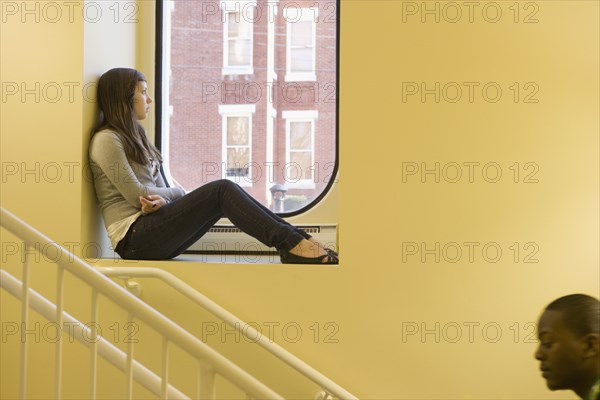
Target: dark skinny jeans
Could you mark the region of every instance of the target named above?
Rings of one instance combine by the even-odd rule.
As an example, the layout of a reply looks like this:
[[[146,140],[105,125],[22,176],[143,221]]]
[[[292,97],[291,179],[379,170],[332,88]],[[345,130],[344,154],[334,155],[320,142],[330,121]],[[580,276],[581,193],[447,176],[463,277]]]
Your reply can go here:
[[[237,227],[266,245],[281,250],[289,251],[304,239],[311,238],[308,234],[292,226],[254,199],[236,184],[228,180],[219,180],[202,186],[182,197],[162,207],[156,212],[141,216],[130,227],[126,235],[118,244],[115,250],[123,259],[154,260],[170,259],[179,255],[205,234],[220,218],[227,217]]]

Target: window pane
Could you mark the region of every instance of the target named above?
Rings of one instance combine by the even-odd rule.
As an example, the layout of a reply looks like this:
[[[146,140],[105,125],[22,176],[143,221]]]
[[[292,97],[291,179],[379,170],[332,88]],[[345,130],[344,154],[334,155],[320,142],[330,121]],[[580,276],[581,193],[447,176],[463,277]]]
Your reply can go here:
[[[291,70],[295,72],[304,72],[313,70],[313,48],[300,48],[298,49],[291,49],[291,56],[292,57],[291,64]]]
[[[229,40],[229,56],[228,60],[230,66],[245,66],[251,64],[251,42],[247,40],[236,39],[238,40]]]
[[[311,149],[312,144],[311,137],[311,122],[290,122],[290,150],[306,150]]]
[[[250,160],[249,159],[249,150],[246,146],[246,148],[228,148],[227,153],[227,169],[236,168],[248,168]]]
[[[251,21],[249,21],[239,13],[228,13],[228,19],[227,17],[228,25],[228,32],[229,38],[240,38],[247,39],[251,37],[252,25]]]
[[[239,18],[239,14],[237,13],[228,13],[227,15],[228,27],[228,32],[229,38],[235,38],[239,37],[239,25],[240,27]]]
[[[298,21],[290,23],[292,34],[291,45],[295,47],[296,46],[312,46],[313,44],[312,31],[313,21]]]
[[[248,132],[249,134],[248,125],[248,117],[227,117],[227,146],[238,145],[248,145]]]
[[[288,177],[292,180],[296,179],[301,179],[312,180],[312,157],[310,152],[291,152],[290,155],[290,161],[292,165],[288,168],[290,175],[296,175]]]

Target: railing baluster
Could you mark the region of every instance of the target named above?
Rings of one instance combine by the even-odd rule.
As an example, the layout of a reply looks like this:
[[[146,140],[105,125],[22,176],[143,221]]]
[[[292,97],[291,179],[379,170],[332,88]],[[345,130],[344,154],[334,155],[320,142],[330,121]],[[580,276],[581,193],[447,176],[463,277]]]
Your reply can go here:
[[[90,347],[91,354],[90,361],[90,400],[96,400],[97,384],[97,371],[98,349],[97,331],[98,311],[98,291],[94,288],[92,288],[91,307],[91,318],[90,325],[93,341]]]
[[[57,298],[56,302],[57,306],[56,311],[56,321],[59,328],[59,338],[56,343],[55,356],[55,399],[61,399],[62,363],[62,343],[63,345],[62,334],[63,320],[64,298],[64,269],[59,265],[57,265]]]
[[[169,355],[168,350],[169,342],[167,338],[163,336],[162,368],[161,387],[161,395],[163,399],[168,399],[168,373]]]
[[[213,369],[208,365],[203,362],[200,362],[199,370],[198,389],[198,399],[205,400],[211,400],[215,399],[215,373]]]
[[[27,341],[26,335],[28,323],[29,307],[29,251],[25,251],[23,262],[22,279],[23,286],[22,287],[21,321],[21,350],[20,393],[20,398],[25,400],[26,396],[27,374]],[[27,248],[28,244],[24,242],[24,247]]]
[[[126,399],[133,399],[133,361],[134,341],[131,337],[133,333],[132,331],[133,321],[134,314],[128,313],[127,324],[127,335],[125,336],[125,340],[127,343],[127,359],[126,363],[127,367],[127,386]]]

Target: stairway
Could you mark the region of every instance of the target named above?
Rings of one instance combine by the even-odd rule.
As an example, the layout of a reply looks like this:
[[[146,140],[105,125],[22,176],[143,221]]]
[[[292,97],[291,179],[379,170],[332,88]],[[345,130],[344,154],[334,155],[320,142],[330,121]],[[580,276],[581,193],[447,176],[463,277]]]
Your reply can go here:
[[[2,321],[2,347],[12,338],[19,342],[19,360],[15,368],[18,372],[18,396],[22,399],[39,397],[39,389],[30,398],[29,393],[38,386],[34,379],[27,379],[34,371],[39,370],[39,365],[32,366],[30,360],[35,359],[33,352],[40,348],[40,336],[45,347],[53,347],[53,361],[44,365],[44,375],[53,377],[52,392],[43,395],[48,398],[63,399],[63,386],[68,378],[63,370],[87,370],[87,396],[91,399],[108,397],[105,390],[116,374],[120,375],[114,388],[122,386],[115,398],[146,398],[149,394],[162,399],[219,399],[219,383],[222,379],[239,389],[247,399],[283,399],[284,397],[140,299],[135,295],[136,285],[128,280],[135,277],[158,279],[247,337],[319,387],[316,393],[307,393],[306,398],[323,400],[336,398],[352,400],[356,397],[266,337],[261,335],[252,327],[173,275],[157,268],[135,267],[95,268],[2,208],[1,213],[1,226],[22,241],[19,245],[22,250],[20,279],[3,266],[0,272],[1,289],[17,299],[20,305],[20,321]],[[54,294],[44,295],[32,288],[32,264],[41,258],[35,252],[44,252],[44,261],[49,261],[56,266]],[[181,390],[173,383],[178,374],[171,374],[176,368],[170,360],[174,353],[184,352],[196,370],[194,384],[187,382]],[[83,286],[90,297],[76,302],[89,303],[87,316],[84,321],[66,310],[66,298],[71,298],[75,280],[79,297]],[[152,351],[159,361],[150,366],[143,365],[149,352],[135,340],[126,340],[134,337],[142,325],[145,331],[151,330],[156,344]],[[115,314],[115,306],[126,317],[119,328],[122,334],[101,324],[102,315]],[[85,355],[76,356],[76,366],[66,348],[72,348],[74,340],[79,342]],[[112,278],[125,279],[125,288],[114,282]],[[108,299],[112,306],[105,306]]]

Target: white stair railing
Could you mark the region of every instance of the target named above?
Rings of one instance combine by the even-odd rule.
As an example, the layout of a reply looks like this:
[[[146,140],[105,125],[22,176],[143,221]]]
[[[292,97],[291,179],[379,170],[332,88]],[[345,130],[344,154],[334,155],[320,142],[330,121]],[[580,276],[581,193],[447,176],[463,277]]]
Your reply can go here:
[[[239,388],[250,398],[261,399],[284,399],[275,392],[182,328],[86,263],[3,208],[0,208],[0,225],[24,242],[25,251],[23,255],[22,278],[21,283],[6,271],[2,271],[1,287],[21,299],[21,320],[24,331],[28,329],[29,309],[33,308],[50,320],[54,320],[59,326],[65,326],[64,321],[73,322],[81,329],[86,329],[77,321],[64,311],[64,271],[68,271],[92,288],[91,326],[97,323],[98,307],[98,296],[102,295],[110,299],[120,307],[127,311],[129,321],[137,319],[143,322],[160,334],[163,338],[162,367],[160,378],[140,365],[134,358],[134,345],[132,341],[128,345],[125,353],[118,350],[101,341],[90,345],[92,364],[90,386],[90,398],[96,399],[97,365],[98,354],[123,370],[127,378],[126,392],[123,397],[129,399],[133,398],[133,380],[137,381],[150,391],[157,393],[157,379],[160,379],[160,393],[162,398],[175,397],[186,397],[170,385],[168,379],[168,352],[169,344],[174,344],[199,362],[200,370],[196,398],[211,399],[215,398],[214,381],[218,374]],[[31,254],[43,248],[45,252],[52,248],[57,252],[57,256],[52,260],[57,266],[56,296],[57,304],[53,305],[29,287],[30,273],[29,258]],[[28,344],[27,340],[21,340],[20,372],[20,399],[27,399]],[[55,384],[54,399],[61,399],[63,334],[56,340],[55,363]],[[86,332],[95,338],[96,332]],[[75,331],[68,330],[69,336]]]
[[[99,337],[93,332],[91,327],[74,318],[68,313],[63,310],[63,329],[82,344],[89,348],[93,346],[98,346],[98,354],[104,358],[124,373],[127,373],[127,355],[103,337]],[[170,385],[163,387],[160,377],[139,363],[133,360],[133,378],[136,382],[140,382],[148,389],[157,396],[173,399],[190,399],[186,395]],[[50,321],[55,318],[57,306],[33,290],[28,289],[29,303],[32,309]],[[0,270],[0,279],[2,288],[18,299],[22,300],[23,283],[4,270]],[[96,381],[95,362],[92,368],[92,381]],[[90,397],[95,398],[95,389],[92,390],[95,385],[90,385]],[[85,338],[94,338],[89,341]],[[55,391],[55,395],[61,395]]]
[[[358,398],[315,369],[264,335],[251,325],[242,320],[216,303],[206,296],[169,272],[158,268],[136,267],[96,267],[96,269],[107,276],[123,279],[136,290],[140,288],[129,280],[133,278],[154,278],[159,279],[221,320],[245,336],[252,343],[256,343],[278,358],[315,383],[325,391],[321,398],[327,398],[329,394],[341,399],[356,399]]]

